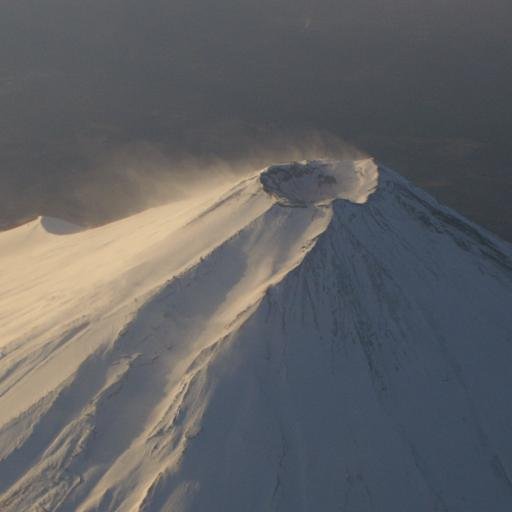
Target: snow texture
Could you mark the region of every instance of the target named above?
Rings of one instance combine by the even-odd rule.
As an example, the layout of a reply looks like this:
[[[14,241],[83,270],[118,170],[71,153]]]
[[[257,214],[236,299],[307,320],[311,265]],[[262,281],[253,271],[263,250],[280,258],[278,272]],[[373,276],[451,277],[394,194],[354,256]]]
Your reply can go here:
[[[512,409],[510,405],[512,346],[512,247],[442,205],[392,172],[369,161],[343,162],[320,161],[271,167],[248,179],[182,202],[156,208],[103,227],[81,231],[56,221],[39,220],[0,234],[0,353],[0,511],[5,512],[157,512],[322,511],[509,512],[512,508]]]
[[[355,161],[342,161],[322,160],[298,162],[271,166],[261,173],[260,179],[265,191],[277,198],[280,204],[292,206],[305,206],[309,204],[327,204],[340,197],[355,203],[365,203],[368,199],[369,195],[375,191],[378,181],[378,169],[372,159]]]

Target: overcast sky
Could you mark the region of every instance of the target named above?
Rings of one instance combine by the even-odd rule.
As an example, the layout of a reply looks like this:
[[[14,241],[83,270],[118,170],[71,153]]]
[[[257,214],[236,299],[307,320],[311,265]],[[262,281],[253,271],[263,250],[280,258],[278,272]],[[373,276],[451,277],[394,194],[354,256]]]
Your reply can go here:
[[[510,138],[512,134],[512,43],[512,3],[508,0],[314,0],[221,0],[213,1],[165,0],[4,0],[0,6],[0,166],[3,200],[0,216],[4,218],[34,213],[33,209],[59,209],[67,192],[79,183],[98,180],[97,157],[131,147],[155,147],[170,158],[179,153],[230,159],[250,152],[252,144],[266,145],[285,136],[300,142],[303,132],[327,132],[359,146],[434,189],[463,209],[471,203],[471,191],[460,191],[465,172],[480,184],[484,211],[475,215],[494,230],[512,230],[497,217],[510,192]],[[122,190],[135,200],[138,192]],[[83,209],[85,205],[66,205]],[[423,163],[413,164],[423,156]]]

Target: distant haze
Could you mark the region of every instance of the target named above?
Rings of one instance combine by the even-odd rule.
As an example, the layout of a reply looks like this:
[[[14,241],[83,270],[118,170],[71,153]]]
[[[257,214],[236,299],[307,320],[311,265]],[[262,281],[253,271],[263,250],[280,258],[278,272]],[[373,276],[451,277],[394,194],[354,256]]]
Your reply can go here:
[[[146,0],[3,0],[0,13],[0,225],[6,227],[42,212],[88,223],[101,223],[182,194],[190,176],[203,178],[208,169],[227,167],[229,172],[291,156],[316,156],[317,151],[334,155],[361,149],[433,192],[438,198],[512,241],[512,179],[511,174],[512,92],[512,3],[508,0],[389,0],[373,1],[315,0],[256,0],[180,1]]]

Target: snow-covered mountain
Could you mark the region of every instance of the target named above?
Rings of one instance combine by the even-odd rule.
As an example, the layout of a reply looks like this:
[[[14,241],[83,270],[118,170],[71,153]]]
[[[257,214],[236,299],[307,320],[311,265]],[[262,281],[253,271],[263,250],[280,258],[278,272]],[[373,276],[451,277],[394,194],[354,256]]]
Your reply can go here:
[[[373,161],[316,161],[273,166],[247,179],[89,231],[46,217],[0,234],[0,508],[4,512],[45,511],[154,512],[329,511],[360,512],[509,512],[512,508],[512,248]]]

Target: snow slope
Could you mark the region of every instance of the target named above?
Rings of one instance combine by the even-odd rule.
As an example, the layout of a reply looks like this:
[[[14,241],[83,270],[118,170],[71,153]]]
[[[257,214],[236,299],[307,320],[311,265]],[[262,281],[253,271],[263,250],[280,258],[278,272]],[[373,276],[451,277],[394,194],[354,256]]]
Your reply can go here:
[[[221,187],[188,201],[149,210],[116,223],[86,231],[54,219],[40,219],[0,235],[0,511],[40,511],[342,511],[508,511],[512,509],[512,371],[512,249],[386,169],[366,160],[355,162],[321,161],[275,166],[237,184]]]

